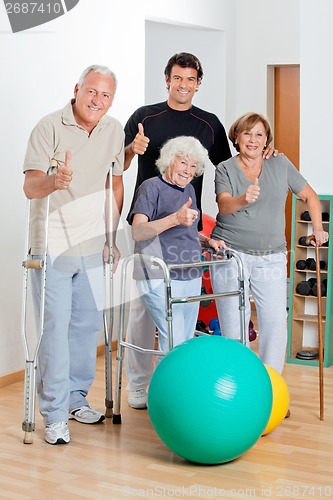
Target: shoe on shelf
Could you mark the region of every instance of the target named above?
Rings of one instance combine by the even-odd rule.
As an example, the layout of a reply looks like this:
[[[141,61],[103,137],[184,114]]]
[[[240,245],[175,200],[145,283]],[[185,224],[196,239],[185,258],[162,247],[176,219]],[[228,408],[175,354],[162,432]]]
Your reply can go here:
[[[70,442],[70,435],[68,427],[67,422],[57,422],[50,424],[46,425],[45,430],[45,441],[50,444],[54,445],[59,444],[66,444]]]
[[[129,391],[128,394],[128,402],[129,406],[135,409],[143,409],[147,408],[147,393],[145,389],[138,389],[140,390]]]
[[[69,419],[71,420],[75,420],[81,423],[88,424],[93,424],[100,423],[105,420],[105,416],[104,414],[93,409],[88,406],[84,406],[70,411],[69,415]]]

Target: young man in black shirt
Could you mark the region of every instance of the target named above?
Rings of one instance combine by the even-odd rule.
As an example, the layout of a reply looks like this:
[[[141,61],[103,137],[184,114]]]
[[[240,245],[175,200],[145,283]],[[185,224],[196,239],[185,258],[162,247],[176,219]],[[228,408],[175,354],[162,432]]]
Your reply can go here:
[[[132,114],[125,126],[125,170],[129,167],[133,158],[138,154],[138,170],[135,189],[145,180],[158,174],[155,163],[159,155],[160,148],[168,139],[183,135],[193,136],[199,140],[208,151],[210,160],[216,167],[220,162],[230,158],[231,154],[228,140],[224,127],[216,115],[192,105],[192,99],[199,88],[203,77],[203,72],[201,64],[197,57],[189,53],[174,54],[169,60],[164,71],[168,95],[167,101],[141,107]],[[147,396],[146,389],[149,383],[153,370],[153,357],[149,354],[145,354],[129,349],[126,354],[125,361],[125,368],[128,381],[128,404],[134,408],[146,408]],[[131,311],[126,336],[127,340],[148,349],[153,349],[156,329],[141,300],[137,298],[131,305]],[[203,175],[192,180],[195,189],[198,207],[201,214],[201,200]],[[198,228],[203,229],[200,220]]]
[[[203,72],[201,64],[197,57],[187,52],[173,55],[168,62],[164,72],[168,95],[167,101],[141,107],[135,111],[129,119],[125,127],[125,171],[129,166],[134,156],[138,154],[138,171],[135,189],[145,180],[158,174],[155,163],[159,155],[160,147],[170,138],[184,135],[196,137],[208,151],[211,162],[216,166],[222,161],[228,159],[231,155],[228,139],[224,128],[217,116],[193,105],[192,100],[199,88],[203,77]],[[199,210],[201,210],[202,177],[193,180]],[[199,225],[199,230],[203,229]]]

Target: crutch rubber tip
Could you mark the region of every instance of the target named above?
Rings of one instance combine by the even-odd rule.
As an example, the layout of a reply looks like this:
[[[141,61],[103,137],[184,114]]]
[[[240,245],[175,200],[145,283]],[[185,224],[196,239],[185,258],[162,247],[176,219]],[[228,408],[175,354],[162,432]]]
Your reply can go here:
[[[113,417],[113,413],[112,408],[108,408],[108,406],[105,411],[105,417],[108,418],[109,418]]]
[[[24,445],[25,444],[31,444],[33,443],[33,439],[32,432],[25,432],[23,440]]]
[[[114,413],[113,418],[113,424],[121,424],[122,421],[120,413],[119,415],[115,415]]]

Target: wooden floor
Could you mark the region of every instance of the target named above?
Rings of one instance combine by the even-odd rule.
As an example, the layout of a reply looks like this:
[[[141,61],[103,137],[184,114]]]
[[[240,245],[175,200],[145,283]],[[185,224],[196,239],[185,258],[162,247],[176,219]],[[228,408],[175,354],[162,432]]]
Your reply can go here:
[[[84,425],[70,420],[71,444],[53,447],[45,442],[42,422],[37,410],[33,444],[23,444],[23,432],[21,428],[23,413],[23,382],[0,389],[0,408],[2,436],[0,450],[0,498],[20,500],[41,499],[70,499],[173,498],[212,499],[219,498],[285,498],[300,499],[333,498],[333,410],[332,406],[333,384],[333,367],[324,369],[325,385],[325,414],[323,423],[319,417],[318,371],[316,367],[288,364],[284,373],[291,395],[291,417],[269,434],[260,438],[254,446],[235,461],[216,466],[204,466],[188,462],[172,453],[160,440],[153,430],[146,410],[133,410],[128,407],[125,389],[122,398],[122,425],[113,425],[111,418],[101,425]],[[104,357],[100,355],[98,359],[97,376],[90,393],[90,404],[104,412]],[[200,419],[200,407],[196,417]]]

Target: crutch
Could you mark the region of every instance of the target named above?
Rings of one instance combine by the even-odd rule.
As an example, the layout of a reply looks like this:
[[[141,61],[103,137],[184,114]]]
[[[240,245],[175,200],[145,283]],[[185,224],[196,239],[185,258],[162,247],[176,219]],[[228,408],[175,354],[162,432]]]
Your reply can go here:
[[[109,171],[108,193],[109,193],[106,199],[106,225],[109,244],[109,255],[108,270],[104,267],[106,282],[106,295],[109,301],[108,306],[104,310],[104,327],[105,349],[105,388],[106,392],[105,399],[105,417],[110,418],[113,416],[112,383],[112,338],[114,318],[114,306],[113,283],[113,258],[112,249],[113,227],[113,202],[112,179],[112,173],[113,163]]]
[[[24,269],[23,282],[22,312],[21,329],[25,354],[25,369],[24,392],[24,420],[22,423],[22,428],[25,434],[23,440],[24,444],[32,444],[33,440],[32,433],[35,429],[35,409],[36,387],[37,358],[41,341],[44,331],[44,315],[45,295],[46,273],[47,246],[48,242],[49,206],[49,196],[45,200],[44,246],[44,252],[41,259],[32,259],[30,253],[30,230],[31,208],[31,203],[28,199],[25,236],[25,259],[22,264]],[[35,349],[30,349],[28,344],[27,325],[27,309],[28,283],[30,271],[35,272],[37,270],[41,271],[40,303],[39,304],[39,320],[37,328],[37,337]]]
[[[316,272],[317,290],[317,304],[318,326],[318,346],[319,368],[319,383],[320,405],[320,420],[323,421],[324,419],[324,385],[323,362],[323,342],[322,319],[322,301],[321,286],[320,263],[319,246],[316,245],[315,248]],[[315,235],[309,235],[306,240],[306,245],[310,245],[311,241],[315,241]]]

